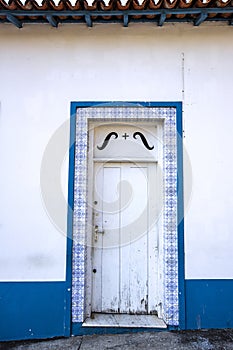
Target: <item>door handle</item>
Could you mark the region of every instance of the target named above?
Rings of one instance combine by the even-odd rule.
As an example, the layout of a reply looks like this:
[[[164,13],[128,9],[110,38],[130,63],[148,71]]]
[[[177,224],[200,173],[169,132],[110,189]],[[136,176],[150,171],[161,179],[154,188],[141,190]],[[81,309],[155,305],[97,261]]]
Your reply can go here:
[[[97,243],[98,239],[98,235],[100,234],[104,234],[104,230],[102,228],[102,232],[101,229],[100,231],[98,225],[95,225],[94,230],[94,238]]]

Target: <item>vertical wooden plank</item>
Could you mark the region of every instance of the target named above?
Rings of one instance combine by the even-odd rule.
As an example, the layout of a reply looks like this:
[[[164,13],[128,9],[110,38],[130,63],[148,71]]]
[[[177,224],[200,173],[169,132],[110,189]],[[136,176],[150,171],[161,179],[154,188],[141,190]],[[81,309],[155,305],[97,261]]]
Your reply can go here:
[[[92,242],[93,246],[92,251],[93,260],[92,269],[92,312],[102,312],[102,264],[103,242],[103,236],[98,236],[97,242],[95,239],[95,233],[94,229],[95,225],[102,225],[102,221],[103,201],[102,202],[103,194],[103,168],[102,164],[95,164],[94,174],[93,207],[93,219]]]
[[[148,313],[155,314],[157,309],[158,299],[158,229],[159,209],[160,201],[158,185],[157,172],[157,165],[152,164],[148,164],[148,220],[148,255],[147,253],[148,261]]]
[[[103,241],[102,266],[102,312],[118,312],[119,304],[119,268],[120,270],[119,261],[119,229],[120,225],[119,223],[120,199],[119,201],[120,193],[119,189],[121,168],[115,164],[104,165],[103,201],[103,230],[104,228]]]
[[[121,209],[121,232],[122,242],[127,236],[129,239],[127,243],[125,240],[125,245],[121,249],[122,264],[121,277],[122,282],[121,293],[121,312],[140,313],[146,313],[147,307],[147,222],[147,169],[140,167],[128,165],[124,164],[122,168],[122,184],[127,183],[131,189],[131,199],[124,198],[125,194],[130,192],[125,190],[122,186],[121,192],[122,196],[122,202],[128,202],[128,205]]]
[[[148,221],[148,197],[147,199],[148,187],[147,169],[143,166],[138,167],[130,167],[130,177],[133,184],[134,192],[134,200],[131,207],[131,211],[135,214],[134,221],[134,233],[137,227],[137,233],[130,243],[130,282],[130,291],[131,289],[130,298],[130,313],[147,313],[148,301],[148,280],[147,257],[147,241],[148,229],[147,225]]]
[[[128,226],[128,222],[127,217],[124,212],[126,211],[132,198],[132,191],[131,193],[132,186],[128,184],[128,180],[125,176],[125,169],[128,165],[123,163],[121,166],[121,174],[120,197],[120,313],[129,313],[130,309],[130,263],[129,265],[130,257],[130,250],[131,232]]]

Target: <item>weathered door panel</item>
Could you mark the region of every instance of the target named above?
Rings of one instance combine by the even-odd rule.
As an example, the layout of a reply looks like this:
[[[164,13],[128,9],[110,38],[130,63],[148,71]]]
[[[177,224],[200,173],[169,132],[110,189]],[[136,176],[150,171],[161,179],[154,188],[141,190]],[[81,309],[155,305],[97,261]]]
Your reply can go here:
[[[93,244],[93,265],[92,312],[148,313],[156,311],[157,295],[157,237],[158,233],[156,222],[158,213],[156,203],[157,165],[152,163],[143,163],[139,164],[129,163],[96,163],[94,174],[94,181]]]

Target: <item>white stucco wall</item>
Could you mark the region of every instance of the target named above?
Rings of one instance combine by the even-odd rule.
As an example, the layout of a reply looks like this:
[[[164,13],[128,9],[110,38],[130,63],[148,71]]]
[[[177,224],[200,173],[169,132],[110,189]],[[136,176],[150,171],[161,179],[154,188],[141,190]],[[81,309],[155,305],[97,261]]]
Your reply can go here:
[[[66,227],[66,207],[54,198],[54,208],[59,207],[58,227],[54,226],[43,203],[40,187],[40,176],[41,162],[47,145],[58,128],[69,119],[70,101],[184,101],[184,143],[192,169],[192,181],[189,166],[185,177],[186,193],[192,192],[191,198],[185,208],[185,234],[186,278],[233,278],[232,264],[233,260],[233,223],[231,219],[233,204],[233,190],[231,152],[233,122],[231,106],[231,89],[233,74],[230,67],[233,55],[233,34],[231,26],[210,24],[196,28],[191,25],[165,25],[162,29],[150,24],[132,25],[128,28],[108,24],[88,28],[84,25],[65,25],[55,29],[48,26],[27,25],[19,30],[10,25],[0,25],[0,104],[0,268],[0,280],[64,280],[65,273],[66,237],[61,233]],[[61,135],[57,155],[58,159],[68,148],[69,133],[67,127]],[[63,163],[61,175],[61,186],[67,194],[67,163]],[[50,187],[52,193],[56,187]]]

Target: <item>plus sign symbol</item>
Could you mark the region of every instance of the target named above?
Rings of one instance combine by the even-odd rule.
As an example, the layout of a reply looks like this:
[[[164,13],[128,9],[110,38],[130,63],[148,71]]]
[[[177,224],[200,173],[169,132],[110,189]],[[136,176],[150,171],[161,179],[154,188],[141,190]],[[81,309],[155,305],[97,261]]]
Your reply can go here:
[[[126,139],[130,136],[126,133],[121,136],[126,140]]]

